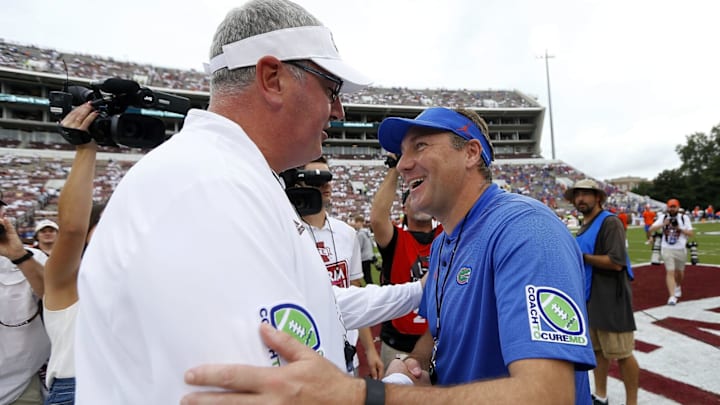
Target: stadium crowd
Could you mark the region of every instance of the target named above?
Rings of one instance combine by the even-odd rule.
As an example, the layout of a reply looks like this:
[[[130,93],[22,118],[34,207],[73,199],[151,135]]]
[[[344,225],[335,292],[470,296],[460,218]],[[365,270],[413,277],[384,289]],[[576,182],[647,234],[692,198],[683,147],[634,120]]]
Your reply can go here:
[[[245,359],[248,354],[270,355],[274,364],[301,359],[286,356],[283,348],[246,332],[252,322],[295,333],[297,341],[322,352],[311,361],[326,361],[332,372],[300,373],[334,385],[360,374],[348,329],[368,329],[363,346],[374,349],[369,320],[385,307],[401,307],[387,298],[373,302],[371,293],[412,286],[414,294],[400,313],[416,324],[418,315],[428,321],[412,351],[377,368],[364,383],[366,404],[385,404],[385,393],[404,389],[379,382],[385,367],[389,377],[453,387],[419,390],[414,403],[423,403],[433,390],[437,401],[459,402],[488,393],[494,401],[527,402],[551,391],[558,398],[543,398],[546,403],[590,403],[588,371],[596,365],[583,320],[581,259],[593,266],[555,215],[575,225],[579,216],[567,196],[587,175],[561,162],[538,159],[493,162],[494,154],[487,124],[475,111],[440,107],[427,109],[417,119],[387,118],[378,133],[382,146],[395,155],[318,161],[323,182],[304,177],[305,184],[320,189],[326,211],[303,213],[289,204],[277,174],[321,152],[323,124],[344,114],[338,94],[354,75],[333,77],[290,59],[266,55],[255,65],[215,67],[210,107],[189,112],[182,131],[128,172],[137,160],[126,154],[100,155],[87,130],[98,113],[89,101],[75,108],[60,123],[63,133],[79,136],[74,159],[59,151],[34,152],[47,144],[27,141],[5,144],[17,150],[0,155],[2,296],[8,298],[1,331],[14,350],[4,357],[15,367],[6,379],[0,366],[1,403],[39,403],[43,383],[49,388],[48,403],[59,404],[63,394],[75,397],[77,375],[79,403],[139,403],[188,394],[188,385],[208,385],[193,368],[180,381],[174,374],[199,360]],[[85,78],[124,77],[152,86],[208,91],[208,77],[200,72],[169,69],[0,42],[0,63],[17,68],[58,73],[65,68]],[[497,107],[528,107],[536,104],[518,92],[375,89],[344,98],[347,103]],[[393,262],[382,276],[383,287],[360,287],[359,247],[355,230],[345,223],[370,217],[383,263]],[[602,197],[596,211],[584,211],[589,223],[608,195],[608,209],[635,212],[647,207],[648,200],[603,183],[593,186],[592,193]],[[293,26],[266,32],[277,44],[319,40],[331,57],[335,55],[329,30],[314,26]],[[57,231],[57,245],[43,258],[21,243],[48,227]],[[531,304],[550,305],[558,315],[544,321],[556,331],[533,332]],[[225,72],[249,67],[256,69],[252,79],[267,85],[236,88],[235,79],[222,79]],[[335,84],[335,88],[314,85],[310,98],[298,98],[313,87],[289,74],[295,68]],[[105,202],[113,194],[96,233],[98,215],[90,200]],[[219,33],[248,22],[229,14]],[[201,334],[188,333],[187,320],[205,319]],[[196,357],[184,355],[205,343],[216,353]],[[263,100],[275,90],[281,91],[280,109]],[[230,60],[233,53],[216,34],[216,48]],[[448,275],[455,273],[457,282],[448,285],[448,305],[441,311]],[[411,222],[422,223],[424,236],[411,235]],[[413,274],[414,287],[397,278],[398,272]],[[396,185],[399,176],[412,183],[412,192]],[[46,379],[41,365],[52,342]],[[241,255],[242,271],[226,271]],[[575,339],[569,344],[547,348],[564,337]],[[188,276],[205,276],[204,289]],[[446,271],[439,300],[438,287],[442,267]],[[472,269],[482,282],[468,283]],[[394,403],[410,403],[396,392]],[[308,115],[308,128],[295,128]],[[290,4],[285,12],[304,15]],[[288,142],[278,142],[277,134],[287,134]],[[469,396],[458,384],[474,387]],[[491,308],[476,314],[465,308]],[[263,302],[283,303],[268,310]],[[16,306],[19,295],[30,305]],[[20,361],[30,352],[33,364]],[[189,399],[213,393],[189,393]],[[426,296],[434,288],[435,304]],[[327,285],[328,273],[337,288]],[[389,244],[379,242],[383,231]],[[288,254],[275,255],[279,246]],[[418,375],[420,363],[428,370]]]
[[[55,219],[58,190],[69,170],[71,158],[11,155],[1,155],[0,160],[2,181],[0,185],[4,190],[8,216],[16,218],[21,235],[31,235],[35,221],[44,218]],[[562,197],[568,186],[587,175],[566,164],[537,159],[518,162],[499,160],[493,168],[493,180],[505,190],[535,198],[556,211],[559,217],[571,227],[578,223],[582,218]],[[371,202],[384,176],[383,160],[376,156],[365,156],[360,159],[351,159],[347,156],[337,157],[329,156],[334,175],[334,184],[332,210],[337,218],[351,222],[354,215],[361,214],[368,218],[371,210]],[[134,162],[124,159],[130,155],[124,154],[112,159],[99,161],[94,198],[103,202],[112,192],[117,184]],[[611,184],[600,182],[608,196],[608,209],[618,212],[622,210],[629,213],[629,225],[641,225],[643,208],[650,202],[646,197],[624,192]],[[714,209],[710,215],[706,209],[695,209],[692,216],[696,221],[705,218],[714,218]],[[395,220],[401,221],[402,212],[399,200],[394,203],[391,211]],[[37,144],[34,149],[49,149],[49,144]],[[651,202],[655,211],[663,209],[660,205]]]
[[[81,77],[94,80],[102,80],[112,76],[136,81],[142,85],[172,89],[178,89],[205,92],[209,91],[209,80],[207,75],[201,71],[170,68],[117,60],[100,56],[65,52],[28,45],[16,44],[0,38],[0,66],[18,69],[59,74],[65,74],[64,61],[71,76]],[[341,94],[342,102],[346,104],[403,105],[411,106],[440,105],[451,107],[517,108],[528,107],[538,107],[537,102],[515,91],[487,90],[410,89],[399,87],[386,88],[378,87],[369,87],[356,93],[350,94]]]

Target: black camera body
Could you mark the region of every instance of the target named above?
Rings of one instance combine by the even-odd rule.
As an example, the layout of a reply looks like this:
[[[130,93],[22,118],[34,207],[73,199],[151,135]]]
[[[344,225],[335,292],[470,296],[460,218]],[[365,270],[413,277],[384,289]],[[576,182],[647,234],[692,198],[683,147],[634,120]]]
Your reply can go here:
[[[689,248],[690,250],[691,264],[696,266],[699,261],[698,246],[697,242],[693,241],[686,244],[686,248]]]
[[[670,216],[670,225],[674,227],[677,227],[679,225],[676,217],[672,216],[671,218]]]
[[[289,169],[279,174],[285,183],[286,193],[291,202],[300,216],[312,215],[319,213],[322,209],[322,196],[320,191],[316,188],[332,180],[332,175],[329,171],[311,170]],[[305,186],[299,184],[303,182]]]
[[[74,107],[89,101],[99,115],[91,124],[88,131],[90,136],[98,145],[107,146],[123,145],[138,148],[153,148],[165,141],[165,125],[160,119],[135,113],[127,113],[128,108],[161,110],[185,115],[190,108],[190,101],[186,98],[166,93],[153,91],[146,87],[142,87],[135,81],[117,78],[110,78],[103,81],[91,83],[90,88],[79,86],[69,86],[66,91],[50,91],[49,102],[50,112],[57,121],[62,120]],[[85,143],[90,141],[77,136],[77,130],[64,130],[61,126],[60,133],[69,142],[75,145]]]

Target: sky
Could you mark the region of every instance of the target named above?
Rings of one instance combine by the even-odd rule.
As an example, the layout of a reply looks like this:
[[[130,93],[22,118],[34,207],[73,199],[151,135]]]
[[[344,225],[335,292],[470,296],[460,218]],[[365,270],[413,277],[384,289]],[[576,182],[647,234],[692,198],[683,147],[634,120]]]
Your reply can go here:
[[[707,133],[720,122],[720,54],[718,50],[720,2],[712,0],[665,1],[652,0],[296,0],[331,29],[341,56],[383,87],[519,90],[548,107],[548,85],[544,55],[548,52],[553,124],[551,137],[550,114],[546,111],[541,147],[544,158],[551,158],[553,137],[556,158],[599,180],[628,176],[638,176],[652,180],[661,172],[681,166],[675,147],[686,144],[686,136],[699,132]],[[4,2],[0,16],[0,37],[8,41],[167,67],[202,70],[215,29],[229,10],[245,1],[133,0],[106,2],[71,0],[25,0]]]

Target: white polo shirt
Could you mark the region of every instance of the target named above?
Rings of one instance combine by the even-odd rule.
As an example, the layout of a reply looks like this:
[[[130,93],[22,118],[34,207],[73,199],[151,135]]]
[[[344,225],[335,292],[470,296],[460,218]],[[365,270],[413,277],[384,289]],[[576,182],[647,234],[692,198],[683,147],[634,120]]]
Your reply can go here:
[[[307,231],[261,153],[237,124],[210,111],[190,110],[182,131],[141,159],[121,181],[106,208],[82,262],[79,277],[80,308],[77,321],[76,342],[77,404],[145,404],[178,403],[184,394],[201,389],[184,384],[183,373],[191,367],[208,363],[239,363],[263,366],[277,365],[280,359],[261,342],[258,330],[263,321],[291,334],[344,370],[343,329],[325,269]]]
[[[26,388],[32,377],[36,375],[40,367],[48,360],[50,353],[50,343],[40,316],[36,316],[30,323],[16,327],[9,327],[0,325],[0,404],[10,403],[18,398]],[[0,256],[0,321],[9,325],[19,325],[31,318],[38,310],[39,298],[34,295],[29,283],[20,269],[4,256]],[[47,257],[42,251],[32,248],[26,248],[34,253],[33,258],[44,265]]]
[[[312,237],[318,252],[326,268],[330,283],[334,286],[342,288],[348,288],[353,280],[361,279],[363,276],[359,241],[357,238],[355,229],[340,220],[326,215],[326,219],[322,227],[318,228],[306,223],[304,225]],[[359,334],[358,329],[352,329],[347,331],[348,342],[353,345],[357,345]],[[355,368],[359,367],[359,359],[356,353],[353,363]]]

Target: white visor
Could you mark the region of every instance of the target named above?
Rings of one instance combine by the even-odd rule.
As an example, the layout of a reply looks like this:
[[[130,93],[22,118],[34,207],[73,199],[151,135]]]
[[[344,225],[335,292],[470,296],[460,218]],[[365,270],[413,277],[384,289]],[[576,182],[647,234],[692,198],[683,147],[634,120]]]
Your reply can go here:
[[[255,66],[258,60],[264,56],[271,55],[282,61],[293,60],[310,60],[344,81],[341,92],[352,93],[368,86],[371,82],[367,77],[348,65],[341,59],[333,40],[330,30],[323,26],[304,26],[278,30],[258,35],[228,44],[223,46],[223,52],[210,60],[205,66],[206,73],[211,74],[222,68],[234,69]]]

